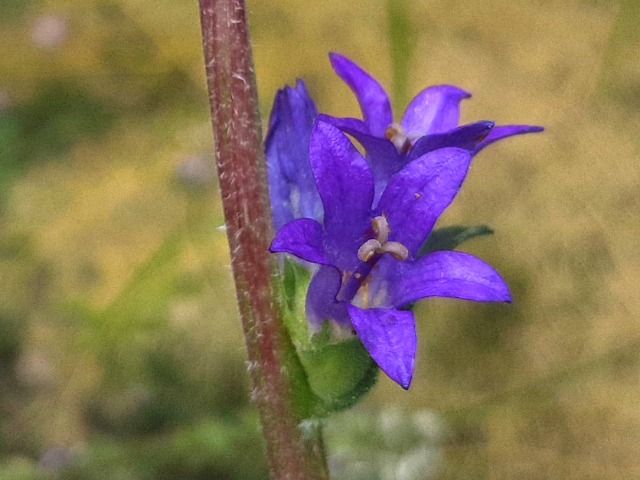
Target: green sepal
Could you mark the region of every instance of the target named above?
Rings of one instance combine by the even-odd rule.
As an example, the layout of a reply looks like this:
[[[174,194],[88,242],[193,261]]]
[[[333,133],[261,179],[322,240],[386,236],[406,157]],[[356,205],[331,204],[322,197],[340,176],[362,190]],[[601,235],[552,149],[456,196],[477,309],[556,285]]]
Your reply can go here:
[[[288,257],[284,258],[284,291],[288,309],[293,311],[298,298],[296,292],[302,287],[308,286],[310,279],[310,275],[307,269],[305,268],[297,262]]]
[[[314,336],[309,346],[298,351],[301,362],[306,372],[310,388],[320,401],[317,415],[324,415],[328,413],[346,409],[356,404],[376,383],[379,369],[359,339],[355,337],[337,342],[332,342],[330,336],[329,329],[325,328],[320,334]]]
[[[284,317],[285,325],[293,342],[296,346],[300,344],[308,343],[310,334],[305,314],[305,308],[306,294],[311,278],[310,272],[306,268],[296,261],[287,257],[284,261],[283,294],[286,311]]]
[[[489,235],[494,233],[493,229],[485,225],[468,227],[466,226],[454,226],[446,227],[434,230],[420,249],[418,256],[421,257],[429,253],[437,251],[442,251],[453,250],[461,244],[476,237]]]
[[[284,322],[298,357],[302,372],[296,370],[295,377],[302,373],[306,378],[306,383],[313,397],[311,400],[301,384],[298,388],[301,400],[307,410],[312,402],[313,416],[325,416],[330,412],[343,410],[354,405],[372,388],[377,379],[379,369],[358,338],[347,332],[348,337],[343,339],[345,332],[335,335],[327,321],[321,331],[312,335],[310,331],[305,311],[306,296],[311,277],[310,271],[298,262],[290,258],[285,258],[281,290],[284,310]]]

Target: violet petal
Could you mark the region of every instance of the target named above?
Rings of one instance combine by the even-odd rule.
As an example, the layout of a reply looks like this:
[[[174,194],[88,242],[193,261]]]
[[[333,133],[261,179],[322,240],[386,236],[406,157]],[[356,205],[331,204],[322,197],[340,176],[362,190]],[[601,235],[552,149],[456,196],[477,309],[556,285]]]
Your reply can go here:
[[[474,155],[478,153],[487,146],[495,142],[508,137],[530,133],[536,133],[541,132],[545,129],[539,126],[521,125],[509,125],[505,126],[501,126],[495,127],[487,137],[474,148]]]
[[[418,94],[409,105],[403,118],[402,125],[408,137],[417,137],[425,135],[445,132],[458,126],[461,100],[471,97],[469,93],[457,87],[449,85],[440,85],[427,88]]]
[[[335,266],[343,270],[351,270],[358,264],[357,251],[365,239],[364,235],[370,228],[370,212],[374,191],[374,185],[372,173],[366,161],[343,133],[335,127],[319,120],[312,133],[310,150],[311,166],[324,209],[325,251],[327,258],[333,262]]]
[[[312,327],[312,331],[319,331],[325,321],[333,321],[345,327],[350,327],[351,324],[345,303],[337,301],[336,297],[341,286],[341,274],[337,269],[327,266],[321,266],[312,279],[307,293],[306,304],[306,314]]]
[[[347,84],[356,96],[360,105],[364,120],[369,129],[370,134],[376,136],[383,137],[387,128],[393,121],[391,106],[387,94],[380,84],[366,72],[356,64],[347,58],[336,53],[330,53],[330,61],[335,71]]]
[[[325,255],[323,245],[323,230],[321,225],[314,220],[306,218],[301,218],[288,223],[279,230],[271,244],[270,249],[271,253],[284,252],[289,253],[309,262],[326,265],[330,264]]]
[[[494,122],[488,121],[481,121],[462,126],[448,132],[423,136],[415,142],[407,157],[408,162],[428,152],[442,148],[453,147],[461,148],[466,150],[473,151],[477,148],[478,144],[487,138],[494,126]]]
[[[276,94],[270,120],[270,126],[265,142],[265,151],[267,159],[270,193],[275,229],[277,230],[292,219],[305,217],[322,220],[322,207],[310,167],[309,154],[309,144],[311,131],[317,115],[317,110],[302,81],[298,80],[296,88],[286,87]]]
[[[410,304],[424,298],[436,296],[488,302],[511,302],[511,296],[507,284],[493,268],[483,261],[473,256],[462,252],[448,251],[438,251],[412,262],[397,262],[395,268],[388,271],[386,281],[394,286],[388,290],[387,305],[400,306]]]
[[[348,310],[353,326],[363,344],[372,357],[384,372],[404,389],[408,389],[411,383],[414,371],[417,343],[417,339],[414,316],[412,312],[392,309],[361,309],[349,304]]]
[[[355,138],[363,147],[366,151],[374,177],[376,186],[376,199],[380,196],[390,176],[399,171],[403,167],[406,162],[403,157],[397,151],[393,143],[385,138],[376,137],[369,134],[364,123],[356,119],[338,118],[320,114],[318,120],[330,123],[338,128],[343,132]]]
[[[376,215],[385,215],[391,230],[390,240],[398,241],[408,248],[411,254],[415,255],[433,228],[438,218],[451,203],[461,187],[470,165],[471,155],[468,151],[457,148],[446,148],[430,152],[416,159],[391,178],[376,209]]]
[[[322,121],[330,124],[350,135],[359,134],[365,134],[369,135],[369,131],[367,125],[361,120],[353,118],[340,118],[325,114],[318,114],[318,121]]]

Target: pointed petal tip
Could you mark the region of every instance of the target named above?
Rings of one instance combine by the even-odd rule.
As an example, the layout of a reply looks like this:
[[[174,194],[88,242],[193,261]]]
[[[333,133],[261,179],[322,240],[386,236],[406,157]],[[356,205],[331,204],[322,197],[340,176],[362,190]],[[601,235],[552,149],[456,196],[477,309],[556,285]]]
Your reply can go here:
[[[486,301],[494,303],[499,303],[512,304],[513,298],[509,287],[505,280],[495,271],[496,278],[494,280],[494,285],[497,290],[494,297],[481,300],[482,301]]]
[[[397,383],[403,388],[403,389],[408,391],[411,385],[412,381],[412,376],[409,377],[409,378],[403,381]]]
[[[270,253],[283,253],[287,252],[286,248],[283,243],[283,241],[281,237],[278,232],[271,242],[268,250],[269,250]]]
[[[308,89],[304,80],[300,78],[296,78],[294,85],[285,84],[283,87],[277,90],[276,96],[283,96],[287,98],[291,95],[301,95],[305,97],[310,97],[308,93]]]
[[[332,67],[340,77],[341,76],[339,71],[346,66],[348,67],[354,64],[352,61],[343,55],[336,52],[329,52],[329,59]]]
[[[464,99],[468,99],[472,97],[472,94],[469,92],[460,88],[456,87],[453,88],[455,88],[459,91],[462,98]]]
[[[302,93],[307,95],[306,85],[304,83],[301,79],[296,79],[295,85],[285,85],[282,89],[278,90],[278,94],[282,96],[286,99],[289,99],[293,95],[299,95]]]
[[[393,376],[386,372],[390,379],[396,383],[402,388],[407,391],[410,389],[412,383],[415,366],[415,356],[410,369],[405,371],[399,372],[394,372],[397,376]]]
[[[509,304],[513,303],[513,298],[508,288],[507,289],[503,302]]]
[[[488,130],[490,130],[495,127],[495,123],[494,121],[486,120],[481,120],[483,121],[473,122],[480,127],[483,127],[487,129]]]
[[[307,89],[306,85],[302,79],[296,79],[296,86],[286,85],[276,91],[270,117],[268,135],[271,135],[277,123],[279,123],[280,119],[285,118],[285,121],[292,122],[291,118],[304,116],[308,117],[313,116],[317,116],[317,108]]]
[[[348,58],[343,55],[339,53],[331,51],[328,55],[331,63],[335,68],[335,64],[334,62],[350,61]]]
[[[331,64],[336,74],[342,79],[355,95],[362,111],[364,123],[366,124],[371,134],[375,136],[383,137],[388,126],[393,122],[393,118],[390,101],[386,92],[382,85],[364,69],[355,62],[342,55],[332,52],[329,56]]]
[[[269,252],[273,254],[282,253],[289,253],[289,252],[282,239],[277,235],[276,236],[273,240],[272,240],[268,250],[269,250]]]
[[[509,136],[514,135],[532,133],[537,133],[542,132],[546,129],[541,126],[534,125],[514,124],[508,125],[500,125],[498,129],[503,130],[509,134]]]
[[[347,305],[348,311],[351,322],[358,336],[373,359],[384,373],[392,380],[406,390],[410,387],[414,373],[417,348],[417,337],[413,313],[409,311],[392,309],[361,309],[352,305]]]
[[[440,89],[444,91],[446,90],[449,95],[457,96],[462,99],[467,99],[472,97],[471,93],[461,88],[454,85],[444,84],[431,87],[427,88],[436,88]]]
[[[303,79],[299,78],[296,78],[296,84],[295,88],[304,88],[306,91],[306,84]]]

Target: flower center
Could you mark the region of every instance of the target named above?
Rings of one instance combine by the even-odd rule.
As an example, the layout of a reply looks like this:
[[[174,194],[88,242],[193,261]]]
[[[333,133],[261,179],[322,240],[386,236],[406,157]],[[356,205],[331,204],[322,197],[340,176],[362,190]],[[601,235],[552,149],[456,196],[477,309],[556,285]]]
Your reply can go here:
[[[406,154],[412,147],[411,140],[406,134],[405,130],[401,125],[397,123],[393,123],[386,129],[385,133],[385,137],[393,143],[398,153],[402,154]]]
[[[348,272],[343,279],[343,284],[338,299],[351,302],[361,288],[367,290],[369,275],[377,262],[383,255],[388,253],[398,260],[403,261],[408,258],[409,252],[406,246],[399,242],[393,241],[388,241],[391,230],[385,217],[379,216],[372,220],[373,229],[376,235],[376,239],[371,239],[364,242],[358,250],[357,256],[362,262],[354,272]],[[368,295],[368,291],[364,291],[365,295]]]
[[[388,253],[398,260],[403,261],[407,259],[409,254],[408,250],[402,243],[388,240],[391,230],[385,217],[383,216],[377,216],[372,221],[373,228],[377,238],[368,240],[358,249],[358,258],[364,262],[368,262],[375,255],[381,256],[386,253]]]

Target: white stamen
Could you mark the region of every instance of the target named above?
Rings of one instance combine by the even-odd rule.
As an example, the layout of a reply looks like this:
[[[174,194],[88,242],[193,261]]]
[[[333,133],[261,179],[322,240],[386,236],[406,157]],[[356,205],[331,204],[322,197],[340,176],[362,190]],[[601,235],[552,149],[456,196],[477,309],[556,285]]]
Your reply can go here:
[[[382,246],[378,240],[374,239],[370,239],[363,244],[361,246],[358,250],[357,256],[361,261],[365,262],[369,260],[375,253],[380,253]]]
[[[393,143],[399,153],[406,153],[410,150],[411,146],[411,140],[406,134],[402,125],[397,123],[393,123],[386,129],[385,133],[385,137]]]
[[[385,243],[382,247],[383,252],[391,254],[394,258],[398,260],[403,261],[407,259],[409,255],[408,249],[404,245],[399,242],[392,241]]]
[[[373,229],[376,234],[376,237],[382,246],[387,242],[391,231],[385,216],[377,216],[372,221]]]
[[[372,223],[373,229],[376,234],[376,239],[370,239],[363,243],[358,250],[357,255],[361,261],[366,262],[370,260],[375,255],[382,255],[386,253],[390,254],[396,259],[402,261],[406,260],[409,256],[409,252],[407,248],[399,242],[393,241],[389,242],[388,240],[391,230],[385,215],[374,217]]]

